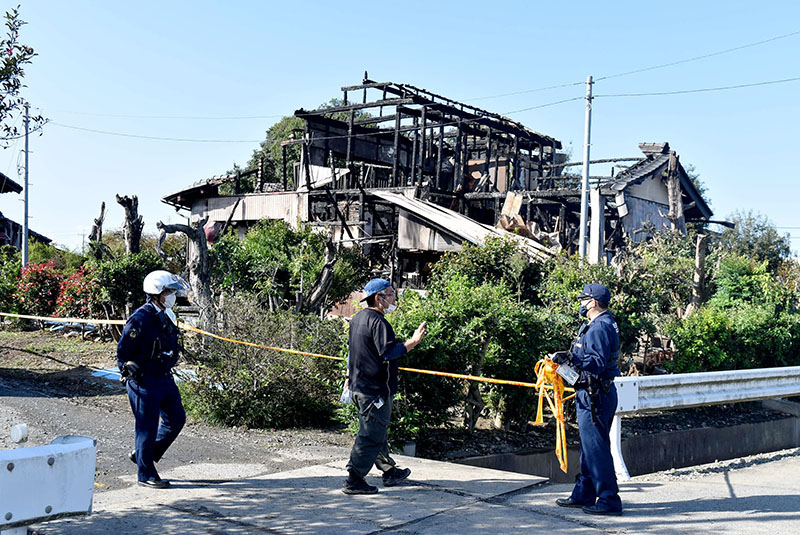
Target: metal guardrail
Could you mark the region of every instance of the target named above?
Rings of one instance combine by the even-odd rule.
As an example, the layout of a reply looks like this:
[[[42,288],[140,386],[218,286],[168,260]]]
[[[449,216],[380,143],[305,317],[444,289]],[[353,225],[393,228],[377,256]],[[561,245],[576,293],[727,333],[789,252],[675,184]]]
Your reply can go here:
[[[618,396],[618,403],[610,434],[611,450],[618,479],[627,481],[630,477],[622,455],[621,438],[622,416],[650,410],[685,408],[734,402],[753,401],[800,395],[800,366],[774,368],[636,377],[619,377],[615,379]]]
[[[28,525],[65,517],[90,514],[92,510],[97,445],[93,438],[81,436],[65,435],[56,438],[48,445],[7,450],[0,450],[0,534],[26,534]]]

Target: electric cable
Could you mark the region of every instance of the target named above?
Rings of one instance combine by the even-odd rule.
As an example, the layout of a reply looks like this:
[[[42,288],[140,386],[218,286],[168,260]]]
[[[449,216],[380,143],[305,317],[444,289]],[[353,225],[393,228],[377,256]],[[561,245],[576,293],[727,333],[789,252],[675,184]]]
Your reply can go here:
[[[784,79],[729,86],[706,88],[683,90],[658,92],[638,93],[602,94],[596,95],[591,98],[629,97],[661,96],[718,91],[730,90],[760,86],[800,81],[800,77]]]

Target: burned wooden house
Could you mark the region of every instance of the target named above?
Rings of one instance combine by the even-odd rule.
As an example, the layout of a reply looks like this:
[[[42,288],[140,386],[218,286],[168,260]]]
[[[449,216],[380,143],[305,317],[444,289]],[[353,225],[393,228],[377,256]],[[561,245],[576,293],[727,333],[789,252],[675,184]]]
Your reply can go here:
[[[163,202],[191,210],[193,219],[207,217],[206,234],[212,241],[219,233],[238,228],[239,233],[261,219],[282,219],[290,223],[305,222],[329,231],[333,239],[341,244],[360,243],[375,259],[376,268],[402,285],[424,286],[427,268],[446,251],[458,250],[463,242],[480,243],[489,235],[509,236],[519,241],[533,258],[545,259],[560,250],[577,251],[581,178],[564,173],[568,166],[559,141],[508,118],[407,84],[366,80],[360,84],[342,88],[341,104],[314,110],[298,109],[294,115],[304,120],[304,130],[284,141],[279,181],[265,184],[260,178],[253,193],[243,193],[238,185],[251,174],[263,177],[261,168],[213,178],[165,197]],[[592,249],[597,262],[620,246],[625,236],[640,236],[666,218],[679,226],[689,219],[707,219],[712,214],[667,145],[641,145],[645,155],[620,174],[592,179]],[[290,161],[287,148],[299,145],[300,161]],[[220,186],[234,184],[233,194],[220,195]],[[666,193],[667,186],[673,197],[680,200],[681,215]]]

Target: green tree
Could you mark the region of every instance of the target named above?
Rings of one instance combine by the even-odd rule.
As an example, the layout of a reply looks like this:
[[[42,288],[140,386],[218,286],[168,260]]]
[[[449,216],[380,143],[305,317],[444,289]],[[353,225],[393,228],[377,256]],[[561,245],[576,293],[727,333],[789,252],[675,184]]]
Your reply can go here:
[[[24,67],[32,63],[32,59],[36,54],[33,48],[24,44],[19,41],[19,34],[21,27],[27,23],[19,17],[19,6],[5,13],[5,23],[7,30],[7,34],[0,42],[0,144],[8,147],[8,142],[20,135],[16,119],[24,113],[25,100],[21,96],[21,90],[25,87],[22,81],[24,77]],[[37,114],[30,117],[31,129],[36,130],[46,121],[41,115]]]
[[[85,263],[85,258],[79,254],[58,247],[33,240],[29,240],[29,263],[39,264],[48,262],[52,262],[56,270],[63,274],[67,275],[73,273]]]
[[[306,297],[322,273],[325,261],[326,237],[316,232],[308,225],[301,225],[296,231],[282,220],[260,221],[242,240],[232,234],[228,234],[211,247],[212,285],[233,295],[245,291],[254,295],[273,310],[293,308],[297,305],[297,295],[301,294]],[[329,305],[335,304],[360,287],[369,278],[369,264],[358,247],[348,248],[340,246],[337,250],[334,266],[334,278],[326,300]]]
[[[185,235],[181,233],[167,235],[162,245],[162,249],[168,258],[164,269],[179,274],[183,272],[186,264],[186,256],[187,240]],[[103,243],[107,248],[113,258],[120,258],[126,254],[126,247],[122,229],[115,229],[103,233]],[[141,238],[140,246],[140,250],[154,253],[157,251],[158,236],[153,233],[144,233]]]
[[[734,229],[726,229],[721,233],[717,249],[719,254],[731,253],[752,258],[759,262],[767,261],[767,270],[771,273],[775,273],[780,263],[791,256],[791,244],[788,235],[780,235],[772,222],[764,215],[750,211],[746,212],[737,211],[728,219],[736,225]]]

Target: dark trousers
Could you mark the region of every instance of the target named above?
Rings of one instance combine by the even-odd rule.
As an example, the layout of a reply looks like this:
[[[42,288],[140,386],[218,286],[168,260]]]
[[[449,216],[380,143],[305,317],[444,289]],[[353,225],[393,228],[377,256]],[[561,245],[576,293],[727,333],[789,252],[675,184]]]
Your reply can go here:
[[[593,419],[589,393],[584,389],[577,390],[576,403],[580,440],[580,460],[581,470],[571,496],[576,502],[589,505],[597,503],[598,506],[608,510],[618,511],[622,508],[610,447],[610,430],[617,404],[617,393],[613,384],[608,394],[601,393],[594,398],[596,421]]]
[[[375,404],[380,397],[352,392],[353,401],[359,413],[359,430],[354,443],[347,466],[347,470],[354,473],[359,477],[364,478],[370,470],[373,464],[383,472],[389,472],[396,464],[389,454],[388,443],[388,429],[391,417],[392,399],[383,399],[383,405],[376,409]]]
[[[186,417],[179,391],[171,375],[165,375],[158,377],[145,377],[138,383],[130,379],[127,384],[128,396],[135,420],[135,447],[137,455],[138,480],[160,479],[154,464],[160,459],[178,435],[185,423]]]

